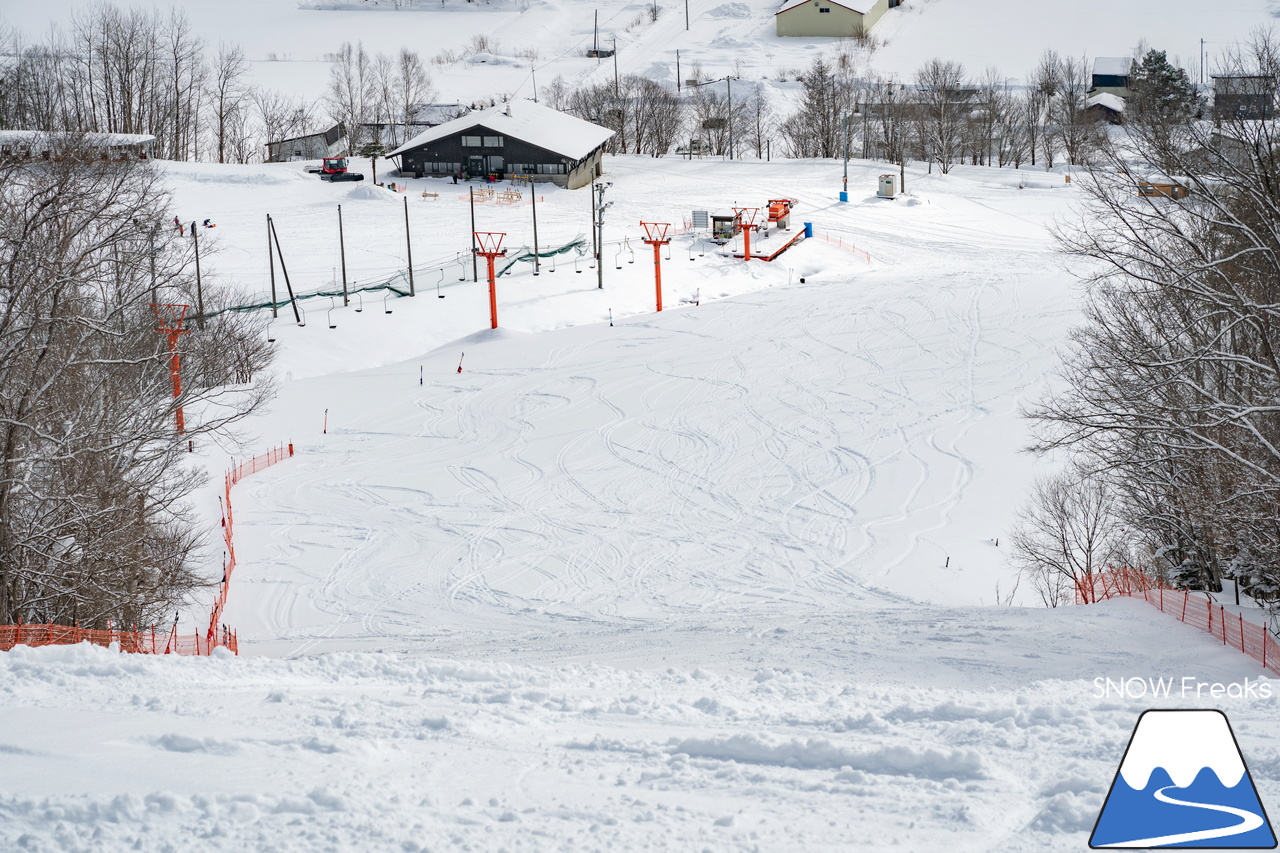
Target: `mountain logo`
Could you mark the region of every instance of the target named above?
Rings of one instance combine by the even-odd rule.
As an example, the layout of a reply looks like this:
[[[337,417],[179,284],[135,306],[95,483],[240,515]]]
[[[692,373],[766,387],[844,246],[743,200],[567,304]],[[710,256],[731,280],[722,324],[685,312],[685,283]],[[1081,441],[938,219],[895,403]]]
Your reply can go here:
[[[1156,848],[1209,849],[1275,849],[1277,842],[1226,715],[1216,710],[1148,710],[1140,716],[1088,843],[1091,849]]]

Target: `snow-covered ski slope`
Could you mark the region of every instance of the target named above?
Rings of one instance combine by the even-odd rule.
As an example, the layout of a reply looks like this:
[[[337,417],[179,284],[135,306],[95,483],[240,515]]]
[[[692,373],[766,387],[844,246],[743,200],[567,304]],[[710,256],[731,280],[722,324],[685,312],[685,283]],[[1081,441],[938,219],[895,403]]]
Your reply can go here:
[[[234,490],[238,561],[226,621],[240,630],[244,658],[147,659],[91,649],[21,650],[0,656],[0,849],[63,850],[747,850],[1070,851],[1082,848],[1140,710],[1210,704],[1230,712],[1264,801],[1276,798],[1280,737],[1273,697],[1196,698],[1196,681],[1241,684],[1256,674],[1252,661],[1137,601],[1053,610],[991,606],[1011,578],[996,543],[1031,474],[1016,408],[1042,388],[1079,301],[1045,226],[1078,197],[1061,175],[964,168],[947,177],[907,173],[914,196],[889,203],[870,197],[881,164],[850,165],[851,203],[837,204],[838,163],[704,163],[610,157],[605,290],[563,257],[537,278],[524,266],[499,280],[500,331],[490,333],[484,283],[457,282],[453,258],[467,243],[467,206],[451,183],[408,181],[416,262],[446,272],[441,300],[424,273],[418,296],[334,308],[309,302],[306,327],[279,320],[281,393],[272,410],[250,422],[253,449],[292,438],[299,455],[244,480]],[[336,205],[342,203],[352,279],[387,277],[401,262],[404,195],[321,182],[290,165],[239,168],[166,164],[177,214],[219,223],[204,235],[215,275],[265,288],[264,214],[273,214],[298,286],[329,286],[336,262]],[[796,220],[857,244],[874,262],[820,239],[803,242],[773,264],[721,257],[678,235],[663,269],[670,310],[652,314],[651,254],[622,250],[641,218],[680,222],[685,211],[797,197]],[[587,194],[539,188],[539,239],[562,245],[583,230]],[[1094,678],[1192,678],[1191,697],[1099,697]],[[478,206],[478,227],[530,241],[532,207]],[[207,446],[200,457],[216,476],[229,459]],[[200,507],[216,520],[215,488]]]
[[[559,75],[570,85],[613,80],[614,62],[584,57],[593,42],[595,14],[599,14],[600,47],[618,46],[617,69],[675,84],[677,50],[683,77],[711,80],[734,74],[746,80],[792,81],[780,89],[795,88],[794,75],[836,39],[777,38],[773,16],[783,5],[777,0],[688,0],[689,29],[682,0],[661,1],[658,21],[649,21],[647,0],[607,4],[586,0],[495,0],[473,3],[451,0],[442,5],[420,0],[415,8],[396,9],[394,0],[376,3],[359,0],[208,0],[180,4],[197,32],[215,45],[219,40],[240,42],[253,64],[252,74],[257,82],[317,98],[327,86],[328,66],[324,59],[345,41],[362,42],[368,51],[395,54],[404,45],[428,59],[449,51],[459,59],[430,67],[441,102],[466,102],[498,96],[531,97]],[[1132,0],[1119,4],[1102,0],[1019,2],[1012,0],[910,0],[884,17],[873,33],[885,45],[871,61],[875,70],[909,79],[924,62],[934,57],[959,61],[975,75],[993,64],[1008,78],[1020,82],[1047,48],[1072,56],[1127,56],[1141,40],[1182,60],[1198,75],[1202,38],[1210,70],[1225,45],[1274,20],[1275,0],[1223,0],[1210,8],[1198,0]],[[0,10],[0,18],[36,38],[52,24],[64,25],[81,0],[50,0],[40,3],[12,3]],[[494,48],[480,57],[461,58],[475,34],[486,34]],[[157,0],[119,0],[118,5],[167,10],[171,4]]]
[[[1040,391],[1073,312],[1072,284],[1051,244],[1045,223],[1075,196],[1060,174],[1025,177],[976,168],[947,179],[911,174],[917,195],[891,203],[868,194],[880,167],[853,163],[854,203],[830,201],[839,176],[830,164],[705,164],[624,156],[611,159],[604,290],[584,259],[561,256],[538,277],[526,263],[499,280],[500,330],[489,332],[486,283],[458,282],[459,263],[418,274],[418,298],[356,300],[307,302],[307,326],[296,327],[287,308],[275,326],[285,383],[271,413],[252,422],[263,444],[292,438],[299,456],[236,487],[238,572],[226,617],[250,643],[282,654],[361,646],[418,650],[422,641],[481,627],[524,631],[570,619],[623,624],[701,614],[808,613],[895,602],[991,603],[1014,584],[997,543],[1031,473],[1018,406]],[[276,165],[284,183],[236,187],[220,210],[215,168],[174,167],[177,206],[217,220],[220,268],[247,281],[260,272],[263,210],[273,210],[294,282],[328,281],[336,245],[336,201],[343,203],[350,280],[377,278],[403,251],[403,198],[408,197],[419,259],[466,247],[467,202],[445,181],[411,181],[407,194],[331,185]],[[794,229],[810,220],[819,235],[856,243],[873,261],[821,238],[802,242],[772,264],[735,259],[685,235],[676,236],[663,269],[667,312],[654,314],[652,250],[639,242],[641,218],[680,223],[690,209],[731,205],[728,188],[754,206],[772,197],[796,197]],[[540,190],[540,239],[567,243],[585,223],[587,193]],[[530,236],[532,208],[478,205],[478,228],[506,231],[513,246]],[[418,186],[438,188],[441,198],[423,198]],[[307,201],[289,203],[293,186]]]

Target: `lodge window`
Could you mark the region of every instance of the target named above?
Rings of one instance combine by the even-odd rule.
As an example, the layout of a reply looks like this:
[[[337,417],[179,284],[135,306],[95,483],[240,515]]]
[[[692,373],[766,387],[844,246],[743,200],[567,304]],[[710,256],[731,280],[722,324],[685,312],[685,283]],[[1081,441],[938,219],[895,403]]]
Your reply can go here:
[[[483,138],[480,136],[473,136],[463,135],[461,138],[461,143],[462,147],[482,147],[483,143]]]
[[[823,8],[819,7],[819,13],[826,14],[830,13],[831,9],[829,8]]]
[[[504,140],[502,136],[484,136],[483,141],[484,147],[502,147],[504,144]]]
[[[537,170],[539,174],[565,174],[565,168],[563,164],[547,164],[538,164],[538,168]]]

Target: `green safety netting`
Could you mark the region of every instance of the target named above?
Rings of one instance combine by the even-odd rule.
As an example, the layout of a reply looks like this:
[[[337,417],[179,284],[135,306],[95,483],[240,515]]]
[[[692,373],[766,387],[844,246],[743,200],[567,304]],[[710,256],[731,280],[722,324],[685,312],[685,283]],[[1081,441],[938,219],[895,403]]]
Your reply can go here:
[[[572,241],[558,248],[544,249],[536,253],[526,246],[504,257],[507,262],[496,275],[505,274],[518,263],[534,263],[536,258],[547,258],[573,251],[583,254],[586,250],[586,239],[580,235]],[[347,287],[348,296],[366,292],[388,291],[392,296],[401,297],[410,296],[407,272],[400,272],[384,280],[376,283]],[[273,308],[279,309],[289,306],[289,299],[278,300],[274,303],[269,299],[231,306],[219,310],[207,312],[202,316],[206,319],[232,312],[248,312]],[[334,298],[344,296],[341,288],[330,288],[295,294],[295,302],[317,298]],[[422,276],[454,266],[456,261],[443,265],[438,265],[428,268],[415,268],[415,276]]]

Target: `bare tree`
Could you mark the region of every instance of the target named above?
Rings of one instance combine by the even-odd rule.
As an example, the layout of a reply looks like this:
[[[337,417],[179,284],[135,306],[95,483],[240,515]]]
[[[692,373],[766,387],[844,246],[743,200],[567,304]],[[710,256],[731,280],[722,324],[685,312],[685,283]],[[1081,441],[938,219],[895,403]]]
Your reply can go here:
[[[196,479],[185,462],[187,441],[222,433],[264,399],[270,383],[227,388],[223,350],[227,342],[257,338],[257,329],[229,320],[217,342],[196,334],[185,335],[183,356],[193,381],[173,399],[166,340],[157,334],[152,302],[191,304],[185,242],[160,242],[165,202],[160,173],[147,163],[100,160],[93,149],[80,149],[62,139],[59,159],[0,164],[0,377],[0,622],[55,622],[105,628],[106,622],[154,624],[201,582],[192,565],[200,529],[181,507]],[[181,404],[188,414],[185,434],[175,430],[175,412]],[[257,370],[269,355],[260,350]]]
[[[1091,75],[1088,59],[1067,57],[1060,62],[1057,90],[1050,102],[1051,130],[1047,138],[1057,143],[1050,146],[1060,148],[1071,165],[1085,164],[1102,142],[1099,126],[1086,115],[1086,101],[1091,84]]]
[[[346,128],[349,157],[365,142],[365,126],[372,111],[372,103],[376,97],[374,89],[374,72],[372,60],[359,42],[354,46],[346,41],[335,55],[330,68],[330,84],[325,100],[331,118]]]
[[[217,162],[226,163],[228,158],[228,149],[236,144],[236,139],[242,132],[252,94],[245,80],[248,68],[242,49],[237,43],[220,43],[210,82],[209,107],[211,114]]]
[[[1046,133],[1049,106],[1060,88],[1061,60],[1054,50],[1046,50],[1030,77],[1027,97],[1023,103],[1023,123],[1028,141],[1032,166],[1037,164],[1037,153],[1044,150],[1046,167],[1052,167],[1054,158],[1053,140]]]
[[[417,52],[402,47],[395,66],[393,85],[393,96],[396,107],[395,116],[403,125],[402,143],[408,139],[410,134],[409,127],[416,104],[431,103],[436,95],[429,76]]]
[[[275,89],[253,89],[253,105],[266,142],[271,143],[303,135],[311,128],[314,118],[314,107],[296,96],[289,96]],[[286,156],[281,148],[281,156]]]
[[[1274,118],[1242,114],[1212,123],[1192,121],[1154,129],[1142,122],[1102,148],[1100,161],[1083,182],[1089,205],[1058,233],[1066,250],[1091,261],[1085,323],[1077,332],[1062,372],[1065,386],[1032,411],[1042,430],[1042,447],[1069,447],[1105,469],[1124,499],[1123,514],[1144,560],[1179,583],[1217,590],[1225,573],[1236,572],[1264,590],[1280,588],[1280,433],[1280,210],[1280,171],[1273,154],[1280,146]],[[1227,54],[1229,74],[1261,76],[1280,49],[1273,37],[1265,34]],[[1139,196],[1133,170],[1164,163],[1185,181],[1190,197]],[[1275,92],[1259,109],[1275,114]]]
[[[917,127],[924,158],[931,163],[937,162],[942,173],[947,175],[962,155],[966,128],[966,117],[970,108],[968,87],[963,66],[957,63],[933,59],[926,63],[915,76],[920,106],[920,120]]]
[[[824,157],[831,158],[843,156],[846,130],[845,123],[855,110],[856,95],[849,72],[831,64],[825,58],[817,57],[801,78],[803,89],[798,109],[782,123],[781,132],[790,157]]]
[[[1053,607],[1070,602],[1078,588],[1089,602],[1094,591],[1093,578],[1118,554],[1117,541],[1121,525],[1112,491],[1107,483],[1078,469],[1071,469],[1036,481],[1027,504],[1021,509],[1010,540],[1021,575],[1029,579],[1047,606]]]
[[[754,150],[757,158],[762,160],[765,156],[767,147],[775,135],[776,125],[774,118],[775,112],[764,83],[755,83],[746,101],[744,107],[746,126],[746,140]]]

